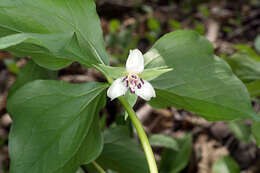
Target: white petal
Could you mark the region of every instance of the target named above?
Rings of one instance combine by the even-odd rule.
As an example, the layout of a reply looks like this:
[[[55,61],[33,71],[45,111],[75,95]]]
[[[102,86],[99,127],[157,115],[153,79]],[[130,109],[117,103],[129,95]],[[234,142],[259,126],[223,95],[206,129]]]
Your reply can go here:
[[[137,88],[135,91],[136,95],[137,95],[144,99],[148,101],[153,97],[156,97],[155,91],[153,87],[149,82],[144,80],[144,83],[140,89]]]
[[[141,51],[137,49],[133,49],[135,50],[130,50],[130,53],[127,60],[126,64],[126,68],[127,72],[141,73],[144,69],[144,60],[143,55]]]
[[[128,88],[125,85],[123,81],[122,83],[122,81],[124,77],[122,77],[117,79],[116,79],[108,89],[107,92],[107,96],[112,100],[120,96],[125,94],[126,93]]]

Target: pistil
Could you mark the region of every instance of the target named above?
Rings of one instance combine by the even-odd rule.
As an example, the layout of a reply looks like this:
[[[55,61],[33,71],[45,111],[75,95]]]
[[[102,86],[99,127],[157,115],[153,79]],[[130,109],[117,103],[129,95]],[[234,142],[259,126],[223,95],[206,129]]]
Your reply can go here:
[[[134,94],[136,89],[140,89],[144,83],[143,79],[142,78],[138,78],[140,77],[136,74],[130,74],[126,76],[122,79],[123,84],[124,82],[125,84],[125,85],[128,89],[129,87],[130,93]]]

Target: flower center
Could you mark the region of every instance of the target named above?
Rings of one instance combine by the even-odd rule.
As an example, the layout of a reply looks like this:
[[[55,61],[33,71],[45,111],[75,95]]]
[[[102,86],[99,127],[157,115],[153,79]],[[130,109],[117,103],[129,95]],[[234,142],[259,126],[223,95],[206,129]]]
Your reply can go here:
[[[131,73],[129,74],[123,78],[122,82],[124,82],[126,87],[130,89],[130,93],[134,94],[136,89],[140,89],[144,83],[143,79],[138,76],[138,75],[134,73]]]

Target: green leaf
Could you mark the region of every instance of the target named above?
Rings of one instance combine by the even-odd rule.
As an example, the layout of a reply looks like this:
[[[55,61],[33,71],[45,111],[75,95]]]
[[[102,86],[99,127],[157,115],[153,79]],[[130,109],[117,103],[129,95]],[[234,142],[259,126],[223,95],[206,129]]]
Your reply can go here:
[[[260,62],[255,61],[251,56],[245,53],[238,53],[228,58],[226,58],[226,60],[229,64],[231,67],[233,71],[240,79],[246,83],[251,82],[256,80],[260,80]]]
[[[260,132],[259,134],[260,128],[260,121],[254,121],[252,126],[251,129],[252,133],[254,136],[256,140],[256,142],[259,148],[260,146]],[[259,115],[260,117],[260,112]]]
[[[149,171],[147,163],[144,155],[136,141],[130,138],[126,127],[119,127],[113,128],[106,131],[105,132],[104,137],[105,145],[104,143],[104,148],[101,154],[97,160],[96,160],[98,164],[100,164],[103,168],[108,169],[109,169],[122,173],[148,173]]]
[[[226,58],[226,60],[230,65],[234,73],[244,82],[245,82],[247,88],[249,92],[251,97],[259,96],[260,94],[260,62],[257,61],[247,53],[238,53],[228,58]]]
[[[109,21],[109,31],[112,33],[114,33],[119,29],[120,25],[120,21],[116,19],[112,19],[114,20]]]
[[[126,76],[127,74],[126,68],[122,67],[114,67],[101,64],[96,65],[94,66],[101,71],[105,76],[108,76],[114,79],[116,79],[120,77]]]
[[[249,55],[256,61],[260,61],[260,57],[257,53],[253,48],[246,44],[238,44],[233,47],[242,53],[245,53]]]
[[[169,72],[173,70],[173,68],[149,68],[151,69],[146,69],[141,73],[140,77],[148,81],[155,79],[165,73]]]
[[[255,81],[250,83],[247,83],[246,86],[249,92],[251,97],[253,97],[260,96],[260,80]]]
[[[182,27],[181,23],[176,20],[169,20],[169,24],[173,30],[177,30],[182,28]]]
[[[36,64],[31,60],[30,59],[27,63],[18,74],[17,78],[15,82],[9,91],[8,95],[9,97],[18,89],[27,83],[38,79],[57,79],[57,71],[51,71],[41,67]]]
[[[257,53],[260,53],[260,35],[258,35],[255,40],[254,45],[255,49],[259,52]]]
[[[233,121],[228,125],[229,127],[237,138],[241,141],[249,143],[251,140],[251,131],[249,125],[248,125],[242,120],[237,120]]]
[[[235,160],[234,160],[229,156],[225,156],[221,158],[215,162],[212,169],[213,169],[213,173],[240,173],[240,169],[238,165]]]
[[[99,128],[98,119],[99,112],[105,103],[105,97],[104,90],[108,86],[94,82],[90,82],[86,84],[71,84],[61,81],[47,81],[37,80],[23,86],[8,99],[7,108],[13,120],[13,124],[9,138],[9,152],[11,159],[11,172],[14,173],[65,173],[75,173],[81,163],[87,163],[95,159],[101,152],[103,145],[103,139]]]
[[[173,138],[165,135],[155,134],[150,136],[149,141],[152,146],[163,147],[168,148],[174,150],[179,150],[179,146],[177,141]]]
[[[161,28],[160,24],[158,20],[154,18],[149,18],[147,22],[147,23],[149,30],[154,31],[160,31],[161,29]]]
[[[15,74],[17,74],[19,71],[20,70],[16,63],[16,60],[14,59],[4,59],[4,63],[7,67],[9,71]]]
[[[74,61],[78,61],[87,66],[94,64],[101,63],[108,64],[107,54],[105,50],[102,32],[99,19],[95,8],[95,4],[93,0],[77,0],[73,1],[67,0],[59,0],[55,1],[51,0],[38,0],[37,3],[32,0],[17,0],[13,1],[5,0],[0,1],[0,37],[5,37],[0,40],[0,48],[13,47],[6,49],[17,55],[27,55],[32,56],[38,64],[53,69],[59,69],[69,64]]]
[[[28,54],[32,56],[35,62],[41,65],[46,66],[51,69],[55,69],[58,68],[64,64],[65,66],[74,61],[77,61],[85,65],[89,65],[91,63],[96,63],[88,58],[84,57],[83,53],[79,50],[82,49],[78,46],[76,35],[73,33],[46,34],[24,33],[20,34],[15,34],[0,38],[0,49],[4,49],[8,48],[7,50],[14,53],[18,56],[27,56]],[[54,58],[48,60],[48,56],[53,56]],[[57,59],[58,63],[52,64],[57,61],[54,60]],[[21,43],[25,43],[21,45]]]
[[[122,67],[113,67],[101,64],[97,65],[94,66],[99,69],[105,75],[110,77],[114,79],[116,79],[120,77],[126,76],[128,74],[126,70],[126,68]],[[165,73],[169,72],[173,70],[172,68],[160,67],[158,68],[152,68],[144,69],[144,70],[140,75],[140,77],[144,79],[149,81],[154,79],[160,76]]]
[[[178,139],[177,141],[180,148],[178,151],[175,151],[171,149],[167,149],[163,151],[162,155],[162,159],[160,163],[160,172],[165,173],[177,173],[179,172],[186,167],[190,159],[191,152],[192,146],[192,139],[191,135],[188,135],[181,139]]]
[[[221,121],[243,118],[256,118],[256,114],[252,108],[249,95],[244,85],[232,72],[229,66],[223,60],[213,55],[213,48],[209,41],[195,32],[185,30],[187,31],[178,31],[167,34],[158,40],[148,53],[145,54],[145,68],[166,67],[175,69],[151,81],[152,84],[156,90],[157,97],[151,100],[151,104],[157,107],[173,106],[191,111],[203,116],[206,119],[214,121],[223,120]]]

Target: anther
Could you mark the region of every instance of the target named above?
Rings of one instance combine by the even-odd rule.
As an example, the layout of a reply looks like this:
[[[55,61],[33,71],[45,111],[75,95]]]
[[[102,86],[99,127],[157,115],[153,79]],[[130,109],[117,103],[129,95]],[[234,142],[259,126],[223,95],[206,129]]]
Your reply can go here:
[[[129,76],[125,76],[122,81],[124,82],[128,77]]]
[[[133,94],[136,92],[130,88],[130,93]]]
[[[144,82],[142,78],[140,78],[140,80],[142,83],[143,85],[144,83]]]
[[[131,75],[132,78],[137,79],[137,76],[135,75]]]
[[[139,89],[141,88],[141,84],[139,83],[137,86],[138,90]]]

